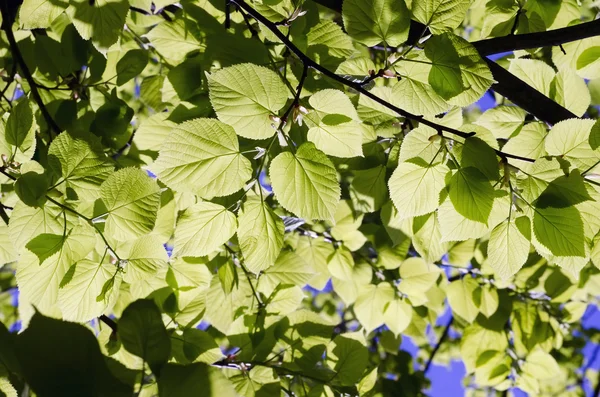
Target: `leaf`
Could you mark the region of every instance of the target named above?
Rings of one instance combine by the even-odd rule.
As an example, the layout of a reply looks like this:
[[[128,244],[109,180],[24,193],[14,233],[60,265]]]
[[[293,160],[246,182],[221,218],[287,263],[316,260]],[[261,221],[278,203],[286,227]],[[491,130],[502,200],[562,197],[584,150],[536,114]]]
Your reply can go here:
[[[17,260],[17,252],[15,249],[13,241],[11,241],[8,226],[0,224],[0,269],[4,265],[11,262]]]
[[[152,235],[147,235],[128,243],[124,253],[121,253],[121,258],[127,260],[124,271],[123,280],[129,283],[154,277],[162,269],[167,267],[168,256],[160,237]]]
[[[210,99],[219,119],[233,127],[238,135],[252,139],[265,139],[274,135],[276,130],[270,117],[277,114],[287,102],[287,88],[276,73],[264,67],[251,64],[239,64],[218,71],[210,75],[208,80]]]
[[[350,188],[350,196],[355,209],[360,212],[367,213],[374,212],[380,209],[383,205],[387,198],[387,189],[385,181],[386,173],[386,169],[383,165],[378,167],[362,170],[358,170],[354,172],[354,176]]]
[[[449,198],[457,211],[468,219],[487,224],[492,208],[494,200],[494,189],[485,176],[476,168],[472,167],[460,168],[453,176],[449,184]]]
[[[106,52],[118,39],[122,32],[126,17],[129,10],[129,5],[127,0],[97,0],[91,5],[88,0],[72,0],[66,12],[76,29],[83,39],[87,40],[91,40],[95,47],[101,52]]]
[[[160,189],[157,183],[142,170],[133,168],[124,168],[110,175],[102,185],[100,194],[108,214],[106,221],[106,232],[118,240],[126,240],[140,236],[151,231],[154,227],[160,203]]]
[[[454,281],[448,285],[447,292],[448,301],[454,313],[464,319],[469,323],[473,322],[479,313],[479,310],[474,300],[474,293],[479,287],[478,281],[470,277],[464,277],[460,280]]]
[[[342,91],[328,89],[317,92],[309,98],[309,103],[315,110],[305,115],[309,129],[307,139],[314,143],[318,150],[322,150],[325,154],[338,157],[348,157],[363,156],[362,145],[363,140],[362,127],[358,121],[358,115],[348,97]]]
[[[168,363],[164,368],[158,380],[158,388],[160,396],[171,397],[184,397],[188,396],[190,390],[202,390],[203,396],[212,397],[235,397],[237,394],[229,381],[217,370],[204,363],[195,363],[185,366],[172,363]]]
[[[50,170],[58,179],[54,186],[64,187],[66,191],[71,189],[79,199],[88,199],[93,200],[97,199],[101,184],[113,170],[108,158],[104,155],[98,141],[89,141],[69,135],[66,131],[53,140],[48,151],[48,166]]]
[[[40,234],[45,233],[55,234],[62,233],[64,228],[63,220],[61,215],[62,211],[59,207],[47,201],[43,207],[30,207],[19,201],[15,206],[12,212],[9,225],[9,236],[14,245],[15,251],[20,252],[31,239]]]
[[[315,273],[310,264],[305,261],[297,253],[289,251],[282,251],[275,264],[275,265],[265,270],[261,278],[261,288],[265,288],[269,294],[275,289],[278,284],[290,284],[302,287],[313,277]]]
[[[438,35],[447,31],[451,31],[460,26],[464,19],[470,4],[470,0],[425,0],[423,1],[418,1],[413,4],[412,12],[413,16],[417,21],[427,25],[432,33]]]
[[[23,174],[16,180],[14,188],[21,201],[27,205],[33,207],[37,207],[43,205],[46,199],[45,195],[48,188],[48,182],[46,176],[32,171]]]
[[[368,360],[368,350],[357,338],[356,334],[337,335],[327,346],[327,363],[336,373],[334,380],[338,384],[346,386],[355,385],[361,377],[366,367]]]
[[[595,123],[595,120],[585,119],[568,119],[555,124],[548,134],[545,140],[545,149],[549,155],[562,157],[581,170],[582,172],[595,165],[600,159],[600,151],[594,150],[590,146],[589,141],[590,133]]]
[[[324,46],[330,56],[338,58],[348,58],[354,51],[353,43],[350,37],[344,33],[339,25],[330,20],[325,20],[312,27],[306,36],[308,46]]]
[[[517,106],[497,106],[497,107],[486,110],[475,123],[484,127],[491,131],[497,139],[508,139],[514,135],[518,134],[525,122],[526,112]]]
[[[421,159],[428,163],[432,163],[436,158],[438,156],[441,149],[441,140],[439,139],[435,130],[428,128],[424,126],[420,126],[410,131],[404,138],[400,147],[400,152],[398,161],[403,162],[413,159]]]
[[[33,316],[27,329],[16,338],[16,350],[22,369],[22,377],[36,394],[41,396],[64,395],[65,390],[75,395],[88,395],[92,391],[98,395],[109,395],[117,397],[131,396],[133,392],[133,373],[114,360],[109,361],[101,352],[98,343],[93,332],[85,326],[46,317],[37,312]],[[42,363],[51,363],[54,365],[46,365]]]
[[[71,265],[85,258],[93,249],[96,242],[95,231],[89,225],[82,223],[67,230],[68,234],[64,236],[41,234],[27,244],[27,250],[23,251],[19,261],[16,275],[22,297],[43,312],[50,312],[57,303],[61,284]]]
[[[284,240],[284,224],[280,217],[274,213],[272,209],[263,201],[255,197],[251,197],[247,199],[238,215],[238,238],[244,259],[245,266],[251,271],[257,273],[266,269],[273,265],[280,253]]]
[[[208,202],[201,202],[190,207],[180,216],[175,230],[175,234],[173,256],[194,256],[198,257],[210,254],[216,250],[233,236],[237,227],[235,215],[222,206]]]
[[[559,70],[574,70],[580,77],[587,79],[595,79],[600,78],[600,73],[598,70],[598,58],[594,59],[598,47],[600,47],[600,37],[590,37],[585,39],[563,44],[563,48],[567,54],[564,54],[560,48],[553,48],[552,55],[552,60]]]
[[[44,29],[50,27],[52,22],[66,9],[69,4],[69,2],[65,0],[24,0],[19,10],[19,19],[24,29]]]
[[[439,222],[435,213],[433,213],[413,218],[413,231],[412,243],[415,249],[424,260],[429,263],[436,263],[448,250],[448,244],[441,241],[441,232]]]
[[[10,114],[6,123],[4,134],[4,138],[9,147],[5,148],[11,151],[5,153],[10,160],[17,155],[19,150],[22,154],[29,153],[30,148],[35,148],[35,131],[36,125],[30,105],[28,100],[25,99],[16,104]],[[27,160],[32,157],[30,155]]]
[[[145,68],[148,62],[148,55],[147,51],[139,49],[132,49],[134,50],[127,51],[123,57],[118,61],[116,67],[117,85],[120,86],[126,83],[130,80],[141,74]]]
[[[270,162],[269,174],[275,195],[280,204],[287,210],[303,218],[311,220],[313,219],[332,220],[340,198],[340,188],[337,178],[337,172],[329,159],[311,143],[307,142],[301,145],[295,153],[283,152]]]
[[[388,326],[395,336],[399,336],[409,325],[411,321],[413,313],[412,307],[403,300],[396,298],[389,302],[384,311],[384,323]]]
[[[445,165],[439,164],[428,167],[424,167],[411,163],[400,163],[388,181],[390,196],[401,218],[407,218],[426,214],[434,211],[439,206],[439,196],[441,191],[445,185],[445,177],[449,170]]]
[[[187,18],[178,18],[173,21],[160,23],[155,26],[146,36],[154,48],[164,57],[173,64],[177,64],[181,63],[189,52],[206,50],[206,38],[207,32],[200,29],[198,23],[191,19]]]
[[[357,0],[349,0],[343,3],[342,12],[345,27],[348,34],[356,40],[368,46],[373,46],[383,42],[390,46],[397,46],[403,43],[408,37],[408,33],[410,21],[410,14],[404,0],[399,1],[383,0],[371,0],[364,2]]]
[[[590,105],[591,99],[587,86],[583,78],[579,77],[573,70],[562,70],[557,73],[552,82],[550,91],[552,99],[556,102],[572,112],[578,117],[582,117]]]
[[[474,294],[475,303],[478,307],[483,315],[489,318],[498,311],[499,303],[499,298],[497,290],[493,288],[488,285],[484,285],[476,290]]]
[[[555,73],[551,66],[540,60],[526,59],[512,59],[509,68],[509,72],[525,82],[545,95],[545,96],[550,97],[550,88],[555,76]]]
[[[380,326],[384,324],[384,310],[387,304],[394,300],[395,294],[394,290],[388,283],[383,283],[376,285],[366,285],[361,287],[361,291],[354,305],[354,311],[358,320],[368,333]]]
[[[341,280],[351,281],[353,277],[354,260],[351,253],[346,247],[341,247],[336,249],[332,255],[328,259],[328,268],[331,275]]]
[[[476,168],[480,171],[491,181],[497,181],[500,177],[499,171],[500,167],[499,162],[494,149],[482,140],[476,137],[471,137],[466,139],[461,151],[461,166],[464,168],[472,167]]]
[[[78,262],[71,267],[68,272],[68,276],[69,280],[66,285],[62,285],[58,293],[58,304],[62,313],[63,319],[70,321],[80,322],[84,323],[98,317],[106,311],[110,309],[114,303],[120,287],[121,277],[114,264],[108,263],[98,263],[95,261],[85,259]],[[112,289],[108,292],[104,291],[105,284],[112,279]],[[104,299],[97,299],[102,294],[104,294]]]
[[[423,294],[429,290],[434,285],[438,279],[440,274],[439,268],[435,265],[426,263],[421,257],[411,257],[402,262],[400,266],[400,272],[401,282],[398,287],[401,292],[408,295],[416,295]]]
[[[131,353],[141,358],[145,362],[147,362],[155,375],[159,375],[161,367],[168,361],[171,349],[170,339],[162,320],[160,311],[154,302],[150,300],[141,299],[135,301],[127,306],[118,322],[118,336],[125,349]]]
[[[496,226],[491,233],[488,245],[488,260],[490,265],[497,275],[502,279],[506,279],[516,274],[525,263],[529,254],[530,247],[530,243],[528,239],[519,229],[514,220],[508,220]],[[530,228],[528,218],[522,217],[527,223],[528,228]]]
[[[559,208],[548,207],[544,208],[535,208],[533,218],[533,231],[538,241],[548,249],[553,254],[557,256],[570,256],[581,257],[585,256],[583,227],[583,223],[579,211],[574,207]]]
[[[217,120],[200,118],[188,121],[179,125],[168,133],[160,147],[159,156],[152,168],[162,182],[177,191],[194,193],[206,199],[230,195],[240,190],[251,177],[252,169],[250,161],[240,153],[238,141],[233,128]]]

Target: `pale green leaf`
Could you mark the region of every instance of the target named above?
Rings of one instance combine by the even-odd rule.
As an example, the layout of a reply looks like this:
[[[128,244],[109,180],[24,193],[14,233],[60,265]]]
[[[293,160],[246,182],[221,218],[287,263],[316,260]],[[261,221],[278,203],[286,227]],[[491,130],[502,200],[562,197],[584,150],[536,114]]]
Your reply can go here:
[[[434,211],[439,206],[439,196],[441,191],[445,186],[445,177],[449,170],[444,164],[439,164],[429,167],[424,167],[411,163],[400,163],[388,181],[390,196],[401,218],[407,218],[426,214]]]
[[[384,312],[384,322],[396,336],[400,335],[408,326],[411,322],[413,313],[411,305],[410,305],[403,300],[396,298],[389,302]]]
[[[338,58],[348,58],[355,51],[353,45],[351,38],[343,32],[340,26],[334,22],[329,20],[325,20],[312,27],[306,36],[308,46],[324,45],[330,56]]]
[[[238,215],[238,238],[244,259],[245,266],[251,271],[257,273],[268,268],[274,264],[283,246],[284,226],[283,222],[266,203],[256,197],[250,197],[244,204]]]
[[[142,170],[134,168],[124,168],[110,175],[101,187],[101,196],[108,213],[106,221],[106,232],[117,240],[126,240],[138,237],[150,232],[154,227],[160,203],[160,189],[157,183]]]
[[[544,208],[534,208],[535,212],[533,218],[533,231],[538,241],[552,253],[557,256],[570,256],[581,257],[585,256],[583,224],[579,211],[574,207],[557,208],[549,207]]]
[[[498,225],[492,230],[488,246],[488,260],[490,265],[497,275],[502,279],[507,279],[516,273],[526,262],[530,248],[530,243],[526,236],[524,236],[517,226],[514,220],[508,220]]]
[[[351,281],[353,277],[354,260],[351,253],[346,247],[341,247],[336,249],[332,255],[328,259],[328,268],[331,275],[341,280]]]
[[[132,242],[127,242],[127,249],[119,256],[127,260],[124,271],[123,280],[128,283],[153,277],[163,268],[167,267],[168,256],[160,237],[152,235],[146,235]]]
[[[0,120],[0,153],[7,156],[8,161],[26,162],[32,158],[36,147],[36,139],[35,134],[37,126],[29,101],[25,99],[14,105],[5,125],[4,120]]]
[[[51,142],[48,152],[48,166],[58,180],[55,184],[66,189],[71,188],[80,199],[86,199],[95,200],[98,196],[101,184],[108,176],[113,169],[109,160],[102,152],[99,142],[95,141],[88,141],[72,136],[68,132],[63,132]]]
[[[474,293],[479,287],[478,281],[470,277],[463,277],[462,279],[454,281],[448,285],[447,292],[448,301],[454,313],[470,323],[473,322],[479,313],[479,310],[474,300]]]
[[[577,75],[574,71],[565,69],[558,72],[552,82],[551,89],[551,97],[556,102],[572,112],[578,117],[582,117],[590,105],[591,101],[591,96],[584,79]]]
[[[527,59],[512,59],[508,71],[549,98],[550,96],[550,89],[555,76],[554,70],[547,64],[541,60]]]
[[[233,127],[238,135],[252,139],[267,139],[275,134],[274,122],[270,116],[275,115],[283,108],[287,100],[287,88],[276,73],[267,68],[251,64],[239,64],[218,71],[210,75],[208,79],[211,102],[219,119]]]
[[[363,374],[368,362],[368,350],[360,340],[363,337],[348,333],[347,334],[337,335],[327,346],[327,364],[336,372],[335,379],[339,384],[346,386],[352,386],[356,384]]]
[[[299,147],[296,153],[286,152],[280,154],[270,163],[269,174],[275,195],[280,204],[287,210],[305,219],[316,219],[329,220],[333,219],[340,197],[340,188],[337,178],[337,172],[329,159],[311,143],[306,142]]]
[[[269,294],[280,284],[290,284],[302,287],[313,277],[315,273],[310,264],[305,261],[298,253],[283,250],[273,266],[265,270],[260,279],[259,287]]]
[[[440,34],[447,31],[451,31],[461,25],[471,2],[468,0],[425,0],[413,2],[412,9],[413,16],[417,21],[427,25],[433,34]]]
[[[559,70],[564,70],[564,69],[576,71],[579,76],[586,79],[595,79],[600,78],[600,70],[598,67],[598,62],[600,59],[593,54],[597,52],[597,48],[600,47],[600,38],[598,36],[563,44],[564,54],[560,47],[554,47],[552,53],[552,60]]]
[[[367,1],[355,0],[348,0],[343,3],[342,13],[345,27],[348,34],[356,40],[368,46],[373,46],[382,42],[390,46],[397,46],[403,43],[407,39],[410,22],[410,14],[404,0],[397,1],[389,0],[371,0]]]
[[[208,202],[201,202],[190,207],[182,214],[178,220],[175,232],[173,256],[203,256],[212,253],[229,240],[234,234],[236,230],[237,224],[235,215],[222,206]]]
[[[524,124],[525,120],[526,112],[517,106],[500,106],[489,109],[483,113],[475,123],[484,127],[491,131],[497,139],[508,139],[512,136],[518,134]]]
[[[74,268],[69,270],[69,279],[66,285],[62,285],[58,293],[58,303],[64,319],[69,321],[82,322],[87,322],[109,310],[117,297],[121,281],[121,276],[117,271],[115,265],[109,262],[101,263],[87,259],[84,259],[71,266]],[[98,299],[102,292],[105,283],[114,277],[114,282],[110,291],[104,295],[104,299]]]
[[[545,148],[548,154],[554,156],[560,156],[566,159],[583,172],[597,163],[600,159],[600,150],[593,150],[589,143],[589,138],[591,130],[594,125],[595,121],[588,119],[568,119],[555,124],[548,134],[545,141]]]
[[[440,154],[441,150],[441,141],[436,131],[425,126],[421,126],[410,131],[404,138],[400,147],[399,162],[405,162],[411,159],[418,158],[423,160],[427,163],[433,162],[436,157],[443,158]]]
[[[162,182],[176,191],[194,193],[206,199],[210,199],[216,196],[226,196],[234,193],[243,187],[246,182],[251,178],[252,171],[251,162],[240,153],[238,140],[233,128],[217,120],[200,118],[188,121],[170,130],[160,146],[159,156],[152,168]]]
[[[423,294],[429,290],[436,282],[440,274],[440,270],[437,266],[428,263],[419,257],[411,257],[402,262],[400,266],[400,273],[401,281],[398,287],[400,291],[408,295],[416,295]]]
[[[44,29],[50,27],[52,22],[66,9],[70,2],[66,0],[24,0],[19,10],[19,20],[24,29]]]
[[[0,224],[0,268],[4,265],[11,262],[15,261],[17,258],[17,252],[14,246],[13,240],[11,242],[8,226]]]
[[[413,230],[412,243],[415,249],[426,262],[431,263],[439,261],[444,254],[448,251],[448,244],[441,241],[441,232],[439,222],[435,213],[432,213],[413,218]]]

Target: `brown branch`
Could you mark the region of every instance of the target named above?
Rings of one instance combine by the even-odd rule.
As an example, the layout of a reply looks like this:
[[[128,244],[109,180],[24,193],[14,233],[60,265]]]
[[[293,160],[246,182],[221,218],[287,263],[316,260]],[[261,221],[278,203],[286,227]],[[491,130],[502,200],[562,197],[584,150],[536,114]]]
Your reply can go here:
[[[551,124],[555,124],[563,120],[571,118],[577,118],[577,116],[570,111],[527,84],[491,60],[486,59],[487,64],[494,77],[497,82],[492,85],[491,89],[497,92],[536,117]]]
[[[551,46],[558,46],[562,44],[600,35],[600,20],[593,21],[558,29],[541,32],[515,35],[510,35],[476,41],[471,43],[478,51],[483,56],[510,51],[537,48]]]
[[[444,343],[448,336],[449,330],[454,321],[454,317],[451,317],[444,330],[438,342],[432,351],[426,364],[423,370],[423,371],[425,375],[428,371],[432,363],[435,356],[439,350],[443,343]]]
[[[97,318],[104,323],[110,328],[111,328],[112,332],[115,333],[117,332],[117,324],[114,320],[103,314]]]
[[[290,51],[296,55],[305,66],[316,70],[331,79],[354,90],[402,116],[403,117],[417,121],[434,129],[439,132],[446,132],[464,138],[472,137],[474,133],[468,133],[427,120],[424,116],[413,114],[386,101],[363,88],[361,84],[350,80],[337,74],[322,66],[309,57],[291,42],[288,37],[282,33],[274,23],[270,21],[242,0],[232,0],[231,3],[235,4],[272,32]]]
[[[50,129],[58,134],[62,131],[56,123],[48,111],[38,91],[37,86],[29,69],[21,53],[12,30],[12,26],[14,22],[14,15],[11,14],[13,4],[8,4],[13,0],[0,0],[0,11],[3,19],[2,28],[5,32],[10,46],[11,52],[17,63],[18,63],[25,78],[29,83],[31,93]],[[53,137],[51,133],[49,137]]]

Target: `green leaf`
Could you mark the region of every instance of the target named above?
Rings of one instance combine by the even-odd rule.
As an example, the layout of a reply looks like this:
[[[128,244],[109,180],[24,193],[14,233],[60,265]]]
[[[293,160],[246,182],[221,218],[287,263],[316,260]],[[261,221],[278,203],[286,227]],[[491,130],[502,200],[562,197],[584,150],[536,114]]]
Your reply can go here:
[[[555,124],[548,134],[545,140],[545,148],[548,154],[554,156],[560,156],[581,170],[582,172],[595,165],[600,159],[600,152],[591,148],[589,141],[590,133],[595,123],[595,120],[585,119],[568,119]]]
[[[30,207],[19,201],[15,206],[12,212],[9,225],[9,235],[16,251],[20,253],[27,243],[34,237],[43,233],[58,234],[63,232],[64,226],[61,208],[47,201],[43,207]]]
[[[361,291],[354,305],[354,311],[358,320],[363,326],[367,333],[382,325],[385,321],[384,312],[387,304],[394,300],[395,292],[393,288],[388,283],[382,283],[377,285],[366,285],[361,287]]]
[[[336,373],[334,380],[338,384],[346,386],[355,385],[361,377],[366,367],[368,360],[368,350],[357,338],[361,338],[355,334],[343,334],[335,337],[327,346],[327,361],[329,365]]]
[[[238,135],[252,139],[265,139],[274,135],[276,130],[271,124],[278,125],[270,117],[276,114],[285,106],[287,99],[287,88],[276,73],[264,67],[251,64],[240,64],[217,71],[209,76],[208,81],[211,102],[219,119],[233,127]]]
[[[476,137],[471,137],[466,139],[460,153],[461,157],[461,166],[464,168],[472,167],[476,168],[480,171],[491,181],[497,181],[500,177],[499,169],[500,169],[499,161],[493,148],[489,146],[486,142]]]
[[[447,295],[448,301],[454,313],[470,323],[473,322],[479,313],[479,309],[476,304],[474,298],[474,293],[479,287],[478,281],[470,277],[464,277],[460,280],[454,281],[449,284],[447,290]]]
[[[123,57],[117,62],[116,69],[117,78],[116,82],[118,86],[121,86],[142,73],[148,62],[148,52],[140,49],[132,49],[134,50],[127,51]]]
[[[323,46],[327,51],[329,55],[333,57],[347,59],[355,50],[351,38],[343,32],[340,26],[331,20],[324,20],[317,25],[312,27],[306,36],[308,46]]]
[[[5,153],[10,158],[14,157],[17,153],[16,150],[18,149],[23,153],[27,152],[29,147],[33,146],[35,149],[35,131],[36,125],[34,122],[33,114],[28,100],[25,99],[19,102],[10,113],[5,127],[4,136],[7,144],[15,148],[9,153]]]
[[[152,168],[162,182],[177,191],[194,193],[206,199],[210,199],[216,196],[225,196],[238,192],[251,177],[252,171],[251,162],[240,153],[238,140],[233,128],[217,120],[200,118],[188,121],[179,125],[170,131],[160,146],[159,156]]]
[[[310,263],[308,263],[297,253],[289,251],[282,251],[275,264],[275,265],[265,270],[261,278],[261,288],[265,288],[269,294],[280,284],[290,284],[302,287],[313,277],[315,273]]]
[[[238,238],[244,259],[245,266],[251,271],[257,273],[266,269],[273,265],[278,257],[283,246],[284,232],[284,224],[280,217],[274,213],[272,209],[264,202],[256,197],[250,197],[245,202],[238,216]]]
[[[95,232],[91,226],[82,223],[67,230],[67,235],[52,235],[40,234],[27,244],[27,248],[20,257],[16,275],[20,288],[21,296],[40,310],[44,312],[49,312],[56,307],[59,295],[59,289],[65,276],[72,265],[85,258],[94,248],[96,241]]]
[[[551,97],[553,100],[572,112],[578,117],[582,117],[590,105],[591,101],[591,97],[585,81],[572,70],[561,70],[556,75],[551,84]]]
[[[101,198],[107,210],[108,216],[106,220],[106,232],[118,240],[127,240],[138,237],[150,232],[154,226],[160,202],[160,189],[157,183],[142,170],[133,168],[126,168],[112,173],[101,186]]]
[[[154,302],[150,300],[140,299],[130,304],[123,312],[118,322],[118,336],[125,349],[148,363],[153,372],[158,375],[162,366],[168,361],[170,355],[171,347],[170,339],[162,320],[160,312]]]
[[[275,195],[280,204],[287,210],[303,218],[311,220],[313,219],[332,220],[340,198],[340,189],[335,168],[329,159],[311,143],[307,142],[300,146],[296,153],[286,152],[280,154],[270,163],[269,174]]]
[[[518,134],[524,124],[526,112],[517,106],[500,106],[486,110],[475,123],[484,127],[491,131],[497,139],[508,139],[512,136]]]
[[[387,198],[387,190],[385,178],[386,176],[386,167],[382,166],[377,167],[364,170],[358,170],[354,172],[354,176],[350,188],[350,196],[355,209],[360,212],[367,213],[374,212],[380,209],[383,205]]]
[[[189,396],[190,390],[202,390],[203,395],[209,397],[235,397],[237,394],[229,381],[222,376],[217,370],[204,363],[196,363],[184,366],[172,363],[168,363],[163,369],[158,380],[158,388],[160,396],[171,397],[184,397]]]
[[[71,321],[82,322],[86,322],[98,317],[106,311],[110,310],[117,297],[121,280],[121,275],[116,272],[115,265],[109,262],[101,263],[100,264],[95,261],[84,259],[73,265],[65,278],[69,278],[68,282],[60,288],[58,295],[58,304],[62,313],[63,319]],[[107,292],[103,290],[106,283],[113,278],[111,291]],[[104,299],[97,299],[104,293]]]
[[[346,247],[341,247],[336,249],[332,255],[328,259],[328,268],[331,275],[341,280],[351,281],[353,277],[354,260],[351,253]]]
[[[413,16],[417,21],[427,25],[433,34],[441,34],[447,31],[451,31],[460,26],[464,19],[468,8],[471,4],[469,0],[425,0],[421,1],[417,1],[413,4],[412,11]]]
[[[36,207],[43,205],[46,199],[45,195],[48,188],[48,181],[45,175],[44,175],[31,171],[21,175],[15,183],[15,190],[22,202],[29,206]]]
[[[489,318],[498,311],[499,303],[499,298],[497,289],[494,288],[489,285],[484,285],[477,289],[474,294],[475,303],[478,307],[483,315]]]
[[[408,327],[412,319],[413,311],[411,306],[403,300],[396,298],[389,302],[384,311],[384,322],[393,333],[397,337]]]
[[[123,277],[124,281],[129,283],[154,277],[161,272],[161,270],[167,267],[168,256],[160,237],[152,235],[146,235],[132,242],[128,242],[124,253],[120,254],[122,258],[127,260]]]
[[[530,248],[530,243],[528,239],[519,229],[514,220],[508,220],[498,225],[492,230],[488,246],[488,260],[490,265],[497,275],[502,279],[506,279],[517,273],[525,263],[529,254]],[[527,227],[530,228],[528,218],[522,217],[518,219],[526,219]]]
[[[551,66],[540,60],[526,59],[512,59],[508,70],[517,77],[522,80],[548,97],[550,97],[550,91],[552,82],[555,76],[555,73]]]
[[[222,206],[207,202],[201,202],[190,207],[180,216],[175,230],[175,234],[173,256],[203,256],[212,253],[225,243],[234,235],[237,225],[236,219],[235,215]]]
[[[584,242],[583,223],[579,211],[574,207],[559,208],[548,207],[544,208],[535,208],[533,218],[533,231],[538,241],[556,256],[572,256],[581,257],[585,256]]]
[[[390,46],[399,46],[407,39],[410,22],[410,13],[404,1],[378,0],[361,1],[359,0],[349,0],[343,3],[342,12],[345,27],[348,34],[356,40],[368,46],[373,46],[383,42]]]
[[[412,243],[415,249],[426,262],[431,263],[437,262],[448,250],[448,244],[441,241],[441,232],[439,222],[435,213],[433,213],[413,218],[413,231]]]
[[[390,196],[401,218],[407,218],[426,214],[434,211],[439,206],[439,197],[440,193],[445,186],[445,177],[449,170],[443,163],[428,167],[424,167],[411,163],[406,162],[400,163],[388,181]]]
[[[48,166],[58,180],[54,186],[64,187],[66,191],[72,190],[79,199],[86,199],[93,200],[97,199],[101,184],[114,169],[109,160],[104,154],[98,141],[81,139],[72,136],[65,131],[53,140],[48,151]]]
[[[85,326],[49,318],[36,312],[33,316],[28,327],[16,340],[16,350],[22,369],[22,377],[36,394],[42,396],[64,395],[65,391],[74,395],[109,395],[117,397],[131,396],[133,392],[132,372],[115,361],[109,361],[102,353],[93,332]],[[114,370],[118,375],[113,375]]]
[[[50,27],[52,22],[66,9],[69,4],[69,2],[65,0],[24,0],[19,11],[19,19],[24,29],[44,29]]]
[[[314,143],[318,150],[322,150],[325,154],[338,157],[354,157],[363,155],[362,146],[363,138],[362,127],[358,121],[358,115],[348,97],[341,91],[328,89],[320,91],[310,97],[309,103],[315,110],[305,116],[310,128],[307,135],[308,140]]]
[[[494,200],[494,190],[492,186],[485,176],[477,168],[471,167],[466,168],[460,168],[453,176],[449,184],[449,197],[457,212],[471,220],[487,224],[492,208]]]
[[[400,152],[398,160],[401,162],[405,162],[412,159],[421,159],[428,163],[433,162],[439,154],[441,150],[441,141],[436,131],[424,126],[420,126],[410,131],[404,138],[400,147]]]
[[[435,265],[426,263],[421,257],[411,257],[402,262],[400,266],[400,272],[401,282],[398,287],[399,290],[405,294],[414,296],[422,294],[426,292],[435,284],[439,277],[440,273],[440,269]]]
[[[559,70],[574,70],[580,77],[587,79],[595,79],[600,78],[600,73],[598,69],[598,58],[594,59],[597,53],[597,48],[600,47],[600,38],[598,36],[563,44],[563,48],[567,54],[564,54],[560,48],[553,48],[552,55],[552,60]]]
[[[15,250],[14,243],[10,238],[9,229],[7,225],[0,224],[0,268],[4,265],[11,262],[17,260],[17,251]]]
[[[178,64],[182,62],[188,53],[193,51],[206,50],[206,32],[201,30],[197,22],[188,18],[178,18],[171,22],[165,21],[156,25],[146,36],[154,48],[168,61],[174,64]]]
[[[123,29],[126,17],[129,10],[129,5],[127,0],[96,0],[91,4],[86,0],[72,0],[66,12],[75,27],[83,39],[87,40],[91,40],[95,47],[101,52],[106,52],[112,45],[116,43]]]

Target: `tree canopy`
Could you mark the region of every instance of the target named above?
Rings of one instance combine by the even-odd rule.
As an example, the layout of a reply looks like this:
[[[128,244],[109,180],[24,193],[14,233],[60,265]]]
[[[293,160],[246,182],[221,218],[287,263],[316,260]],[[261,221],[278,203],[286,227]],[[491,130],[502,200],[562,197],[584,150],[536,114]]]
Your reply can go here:
[[[428,392],[431,366],[461,359],[467,371],[463,383],[470,396],[507,396],[519,389],[534,396],[600,396],[600,378],[583,351],[588,344],[600,345],[600,331],[583,323],[584,314],[600,302],[600,49],[599,4],[587,0],[0,0],[0,363],[0,396],[310,396],[423,396]],[[415,357],[400,349],[403,339],[419,347]]]

